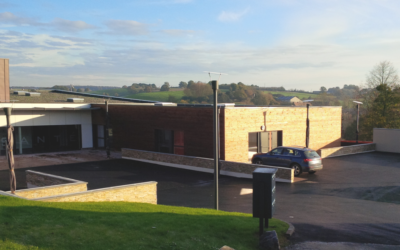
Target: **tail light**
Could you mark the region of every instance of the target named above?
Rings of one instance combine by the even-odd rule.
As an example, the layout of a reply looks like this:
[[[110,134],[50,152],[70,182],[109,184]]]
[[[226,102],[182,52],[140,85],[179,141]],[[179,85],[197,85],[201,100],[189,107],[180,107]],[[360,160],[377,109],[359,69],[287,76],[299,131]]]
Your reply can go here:
[[[310,162],[316,158],[312,159],[305,159],[302,161],[306,162]],[[319,158],[319,160],[322,160],[322,158]]]

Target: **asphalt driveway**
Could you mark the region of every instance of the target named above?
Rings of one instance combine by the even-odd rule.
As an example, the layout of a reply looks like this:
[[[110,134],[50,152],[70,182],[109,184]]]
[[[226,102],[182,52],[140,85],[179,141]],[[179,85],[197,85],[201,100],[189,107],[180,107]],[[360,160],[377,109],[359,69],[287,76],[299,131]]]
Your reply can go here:
[[[396,154],[376,153],[363,154],[323,159],[324,169],[314,175],[302,174],[293,184],[277,183],[277,204],[275,217],[291,222],[296,226],[296,232],[292,239],[296,242],[308,241],[373,243],[380,244],[400,245],[400,155]],[[99,188],[153,180],[158,182],[158,204],[209,208],[213,208],[213,176],[210,174],[178,169],[140,162],[118,159],[112,160],[30,168],[34,170],[81,180],[89,182],[89,189]],[[252,207],[251,180],[222,176],[220,180],[220,210],[252,213]],[[8,171],[0,171],[0,190],[8,190]],[[16,170],[19,189],[26,186],[24,168]]]

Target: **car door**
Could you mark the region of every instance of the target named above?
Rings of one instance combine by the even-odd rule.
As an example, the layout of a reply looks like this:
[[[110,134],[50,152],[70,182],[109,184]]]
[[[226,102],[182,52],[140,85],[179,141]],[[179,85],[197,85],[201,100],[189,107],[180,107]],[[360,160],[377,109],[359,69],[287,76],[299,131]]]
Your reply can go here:
[[[289,167],[293,160],[293,157],[295,157],[296,152],[297,154],[296,150],[292,149],[285,148],[282,152],[279,163],[280,164],[279,166],[285,167]]]
[[[280,157],[282,152],[282,148],[275,148],[265,155],[262,160],[264,165],[280,166],[278,165],[279,163]]]

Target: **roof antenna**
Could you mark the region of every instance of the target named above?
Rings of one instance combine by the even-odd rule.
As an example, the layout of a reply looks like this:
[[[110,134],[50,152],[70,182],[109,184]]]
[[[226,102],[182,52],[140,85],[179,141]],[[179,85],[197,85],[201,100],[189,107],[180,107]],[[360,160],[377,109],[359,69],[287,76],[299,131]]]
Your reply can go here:
[[[221,75],[228,75],[228,74],[217,72],[203,71],[204,72],[209,74],[210,80],[211,82],[211,74],[214,74],[219,75],[218,82],[220,79]]]

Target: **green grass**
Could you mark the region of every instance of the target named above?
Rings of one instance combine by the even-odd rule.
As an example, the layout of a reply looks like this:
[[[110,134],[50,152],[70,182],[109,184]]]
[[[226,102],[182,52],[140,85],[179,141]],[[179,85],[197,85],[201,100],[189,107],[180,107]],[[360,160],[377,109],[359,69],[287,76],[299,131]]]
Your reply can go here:
[[[225,245],[231,246],[235,249],[257,249],[258,237],[258,219],[252,218],[250,214],[225,212],[208,209],[200,209],[136,203],[114,202],[84,203],[52,203],[24,200],[0,195],[0,249],[93,249],[190,249],[197,250],[218,249]],[[287,224],[276,219],[271,219],[269,230],[277,230],[281,245],[288,245],[283,233],[289,228]]]
[[[111,96],[116,96],[116,94],[117,92],[119,97],[124,97],[129,94],[128,90],[123,88],[116,88],[114,89],[107,89],[94,91],[86,92],[84,93],[94,94],[98,94],[102,95],[106,93],[107,93]]]
[[[178,100],[182,98],[184,95],[183,91],[167,91],[163,92],[159,91],[161,92],[156,92],[144,93],[134,94],[126,96],[126,98],[130,98],[147,100],[160,101],[164,102],[168,101],[169,94],[177,98]]]
[[[281,94],[285,96],[296,96],[301,99],[310,97],[314,98],[318,96],[317,94],[307,93],[292,92],[280,91],[264,91],[265,93],[276,94]]]

